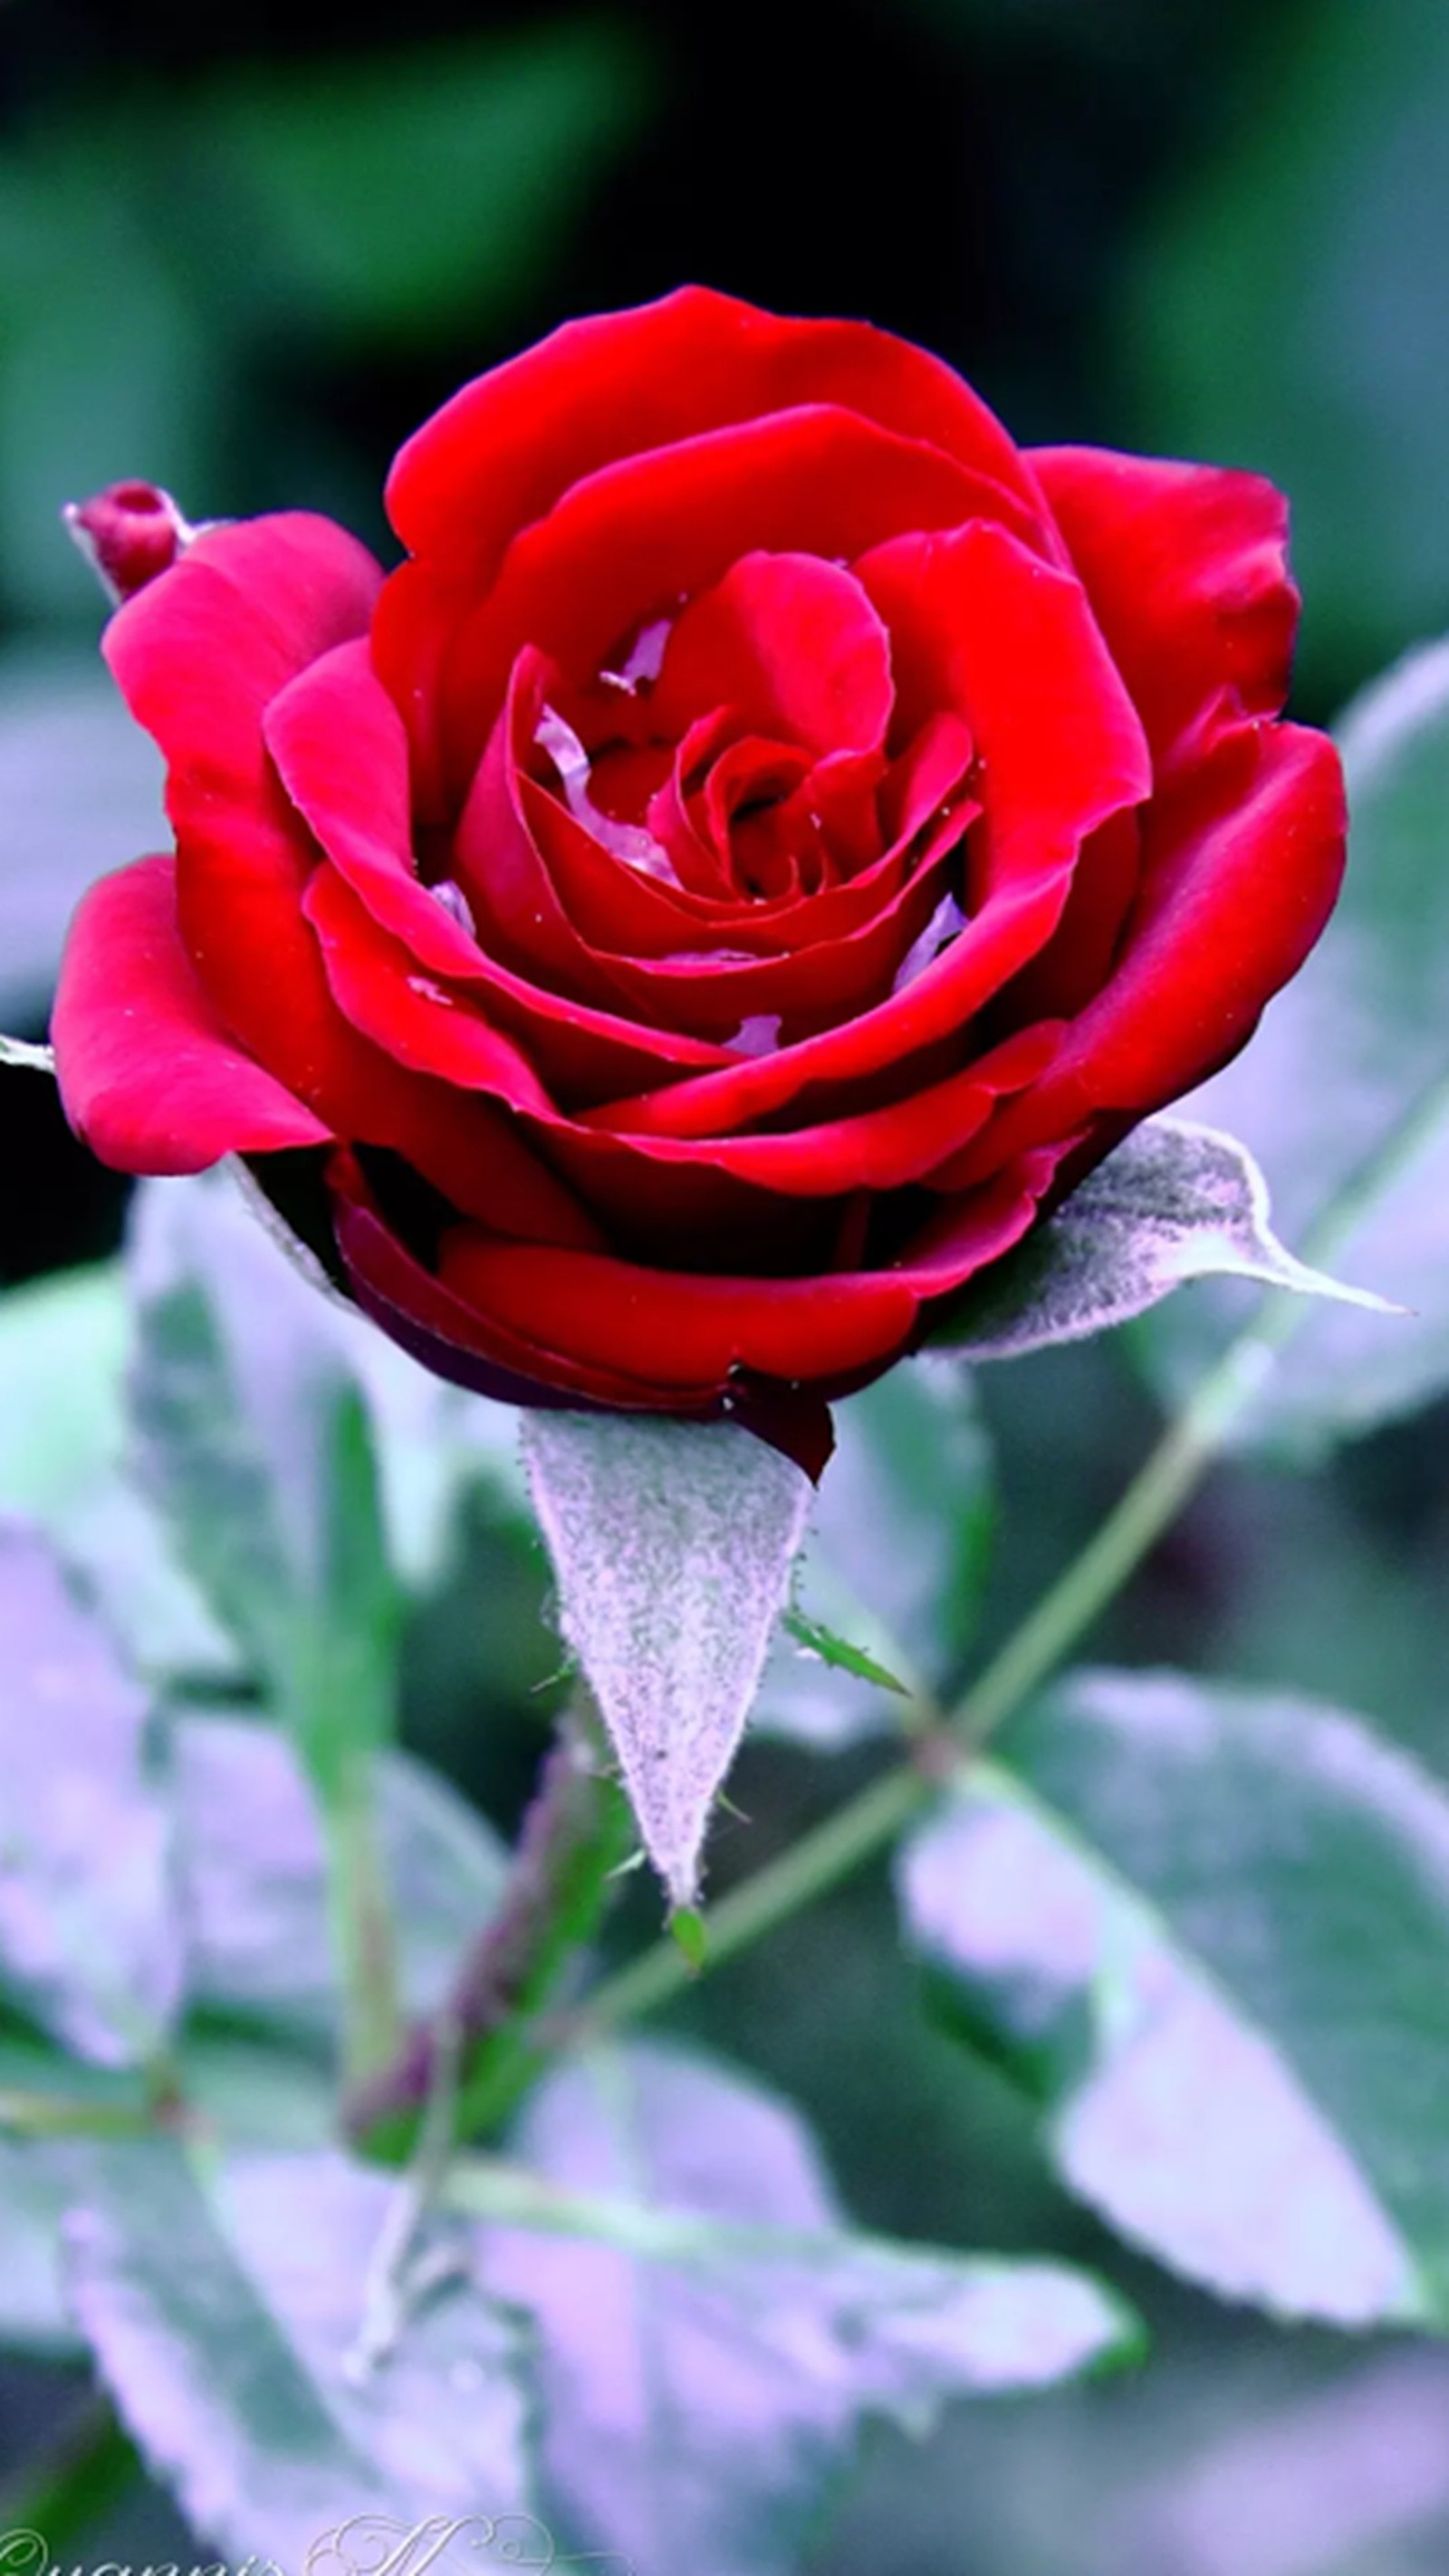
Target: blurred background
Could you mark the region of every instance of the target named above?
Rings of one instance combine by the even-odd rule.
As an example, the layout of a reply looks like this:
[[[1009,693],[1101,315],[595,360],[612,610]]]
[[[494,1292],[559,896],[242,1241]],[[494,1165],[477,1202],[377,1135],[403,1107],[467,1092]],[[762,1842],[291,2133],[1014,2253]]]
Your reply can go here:
[[[1449,617],[1449,10],[1429,0],[835,0],[734,0],[728,11],[639,0],[608,8],[279,0],[204,10],[105,0],[0,0],[0,1027],[39,1036],[64,919],[86,880],[154,842],[159,782],[97,663],[98,596],[57,523],[60,503],[124,475],[163,481],[194,517],[316,506],[387,548],[377,494],[394,446],[456,384],[576,312],[634,302],[696,277],[784,310],[861,314],[925,342],[966,371],[1023,441],[1083,439],[1260,467],[1290,492],[1306,607],[1298,712],[1326,721],[1359,682]],[[818,2564],[829,2576],[897,2566],[931,2576],[1441,2576],[1449,2561],[1449,2366],[1432,2348],[1341,2343],[1224,2312],[1141,2265],[1125,2284],[1152,2320],[1158,2351],[1139,2380],[957,2418],[924,2454],[884,2435]],[[1365,1440],[1311,1483],[1222,1470],[1096,1643],[1102,1653],[1285,1682],[1354,1704],[1442,1768],[1447,1414]],[[845,2194],[864,2221],[957,2242],[1058,2249],[1134,2272],[1050,2182],[1013,2095],[921,2025],[881,1880],[853,1886],[702,1992],[691,2018],[814,2110]],[[995,1635],[1092,1528],[1153,1435],[1153,1408],[1115,1351],[1092,1348],[988,1376],[982,1394],[1001,1449],[1004,1501],[984,1628]],[[412,1650],[412,1737],[507,1822],[539,1746],[537,1685],[554,1660],[537,1565],[481,1524],[455,1583],[420,1622]],[[107,1251],[119,1237],[125,1192],[69,1142],[48,1083],[13,1075],[1,1097],[0,1285]],[[854,1785],[862,1758],[758,1746],[736,1784],[753,1829],[720,1835],[720,1887]],[[0,2380],[0,2483],[77,2400],[65,2374],[10,2370]],[[105,2555],[181,2554],[160,2510],[129,2499],[96,2531]]]

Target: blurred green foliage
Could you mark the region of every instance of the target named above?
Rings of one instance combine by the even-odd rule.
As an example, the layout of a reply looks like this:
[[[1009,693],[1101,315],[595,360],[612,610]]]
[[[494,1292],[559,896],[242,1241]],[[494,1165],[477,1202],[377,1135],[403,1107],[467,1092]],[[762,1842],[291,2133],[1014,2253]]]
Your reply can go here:
[[[650,102],[649,57],[626,25],[582,18],[429,50],[392,48],[281,71],[252,63],[218,70],[178,91],[133,78],[103,98],[84,94],[27,122],[0,164],[0,586],[10,614],[32,619],[82,613],[91,604],[54,532],[58,504],[132,472],[166,484],[197,517],[309,495],[265,489],[265,463],[247,454],[259,386],[280,353],[381,358],[426,346],[455,325],[487,333],[529,296],[605,168],[637,130]],[[322,454],[308,470],[302,431],[301,477],[345,488],[362,458]]]
[[[1136,247],[1122,293],[1123,372],[1153,437],[1170,449],[1258,467],[1284,486],[1293,501],[1296,563],[1309,607],[1304,638],[1313,685],[1336,697],[1414,637],[1439,630],[1449,617],[1449,518],[1441,500],[1449,475],[1449,303],[1442,288],[1449,237],[1449,16],[1436,0],[1310,0],[1287,13],[1271,13],[1244,50],[1241,110],[1223,148],[1204,168],[1186,168]]]

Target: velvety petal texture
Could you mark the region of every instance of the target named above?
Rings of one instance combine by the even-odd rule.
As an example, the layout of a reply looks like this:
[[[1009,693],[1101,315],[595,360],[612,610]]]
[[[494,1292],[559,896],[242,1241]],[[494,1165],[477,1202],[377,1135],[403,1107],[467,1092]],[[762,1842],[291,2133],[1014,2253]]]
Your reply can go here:
[[[51,1026],[63,1101],[71,1123],[101,1160],[123,1170],[171,1176],[204,1169],[229,1153],[261,1152],[324,1143],[329,1131],[299,1100],[229,1039],[182,944],[177,921],[175,861],[155,855],[99,880],[84,897],[70,931]]]
[[[132,1171],[184,1171],[242,1152],[266,1187],[271,1154],[311,1174],[314,1247],[376,1322],[440,1373],[510,1401],[737,1418],[818,1470],[829,1448],[828,1401],[908,1352],[951,1294],[1006,1252],[1119,1135],[1236,1050],[1323,927],[1343,862],[1342,784],[1326,738],[1279,722],[1296,619],[1280,496],[1254,476],[1068,448],[1025,453],[949,367],[864,323],[787,320],[695,287],[636,311],[581,320],[464,389],[405,446],[387,489],[405,559],[388,577],[340,528],[301,513],[183,533],[110,624],[106,652],[130,705],[164,750],[176,849],[95,886],[73,925],[54,1022],[66,1109],[102,1158]]]

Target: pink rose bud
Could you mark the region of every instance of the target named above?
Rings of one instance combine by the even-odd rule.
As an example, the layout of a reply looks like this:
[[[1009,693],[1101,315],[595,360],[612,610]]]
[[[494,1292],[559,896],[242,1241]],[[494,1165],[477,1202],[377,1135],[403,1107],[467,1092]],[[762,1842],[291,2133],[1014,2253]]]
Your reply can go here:
[[[185,519],[169,492],[143,481],[126,481],[111,485],[84,502],[66,504],[61,514],[70,532],[116,605],[124,602],[172,566],[198,532]]]

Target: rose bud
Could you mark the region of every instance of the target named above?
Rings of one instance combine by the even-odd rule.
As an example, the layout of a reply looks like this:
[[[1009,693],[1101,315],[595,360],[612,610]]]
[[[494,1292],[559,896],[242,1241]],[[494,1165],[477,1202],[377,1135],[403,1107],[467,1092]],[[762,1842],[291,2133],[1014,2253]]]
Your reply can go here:
[[[63,521],[115,604],[123,603],[170,567],[198,533],[184,518],[171,495],[159,486],[137,480],[111,485],[85,502],[64,505]]]
[[[68,1114],[104,1160],[133,1172],[189,1172],[232,1152],[382,1328],[446,1376],[517,1401],[741,1419],[816,1463],[828,1442],[827,1399],[884,1371],[1134,1125],[1231,1057],[1322,929],[1340,880],[1345,826],[1338,759],[1323,734],[1280,722],[1296,620],[1281,497],[1256,475],[1069,447],[1026,453],[947,365],[866,325],[784,319],[690,288],[651,307],[576,323],[464,388],[403,447],[387,495],[406,560],[389,575],[328,519],[295,513],[208,529],[111,621],[105,651],[133,711],[165,751],[175,848],[98,883],[83,902],[67,949],[53,1031]]]

